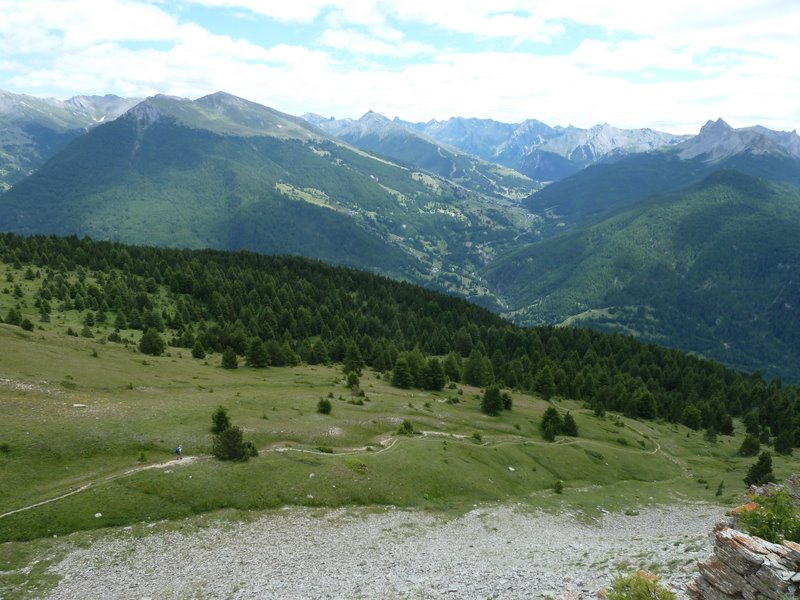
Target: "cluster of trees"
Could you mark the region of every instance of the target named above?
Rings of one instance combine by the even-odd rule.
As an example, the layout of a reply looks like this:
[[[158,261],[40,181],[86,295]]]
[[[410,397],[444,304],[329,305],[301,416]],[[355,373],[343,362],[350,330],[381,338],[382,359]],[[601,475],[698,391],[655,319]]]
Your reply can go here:
[[[562,435],[578,437],[578,429],[577,424],[570,412],[567,412],[563,417],[553,405],[546,409],[541,422],[540,427],[543,438],[548,441],[554,441],[556,435]]]
[[[403,282],[297,257],[266,256],[245,252],[197,251],[128,246],[73,237],[22,237],[0,234],[0,260],[19,268],[30,267],[40,319],[54,311],[76,310],[123,333],[135,328],[145,334],[152,330],[171,346],[190,349],[195,357],[211,352],[242,357],[252,368],[307,363],[345,362],[347,372],[367,367],[390,373],[397,386],[439,389],[447,381],[536,392],[546,398],[558,395],[583,401],[598,413],[611,409],[632,417],[667,420],[726,433],[732,432],[732,417],[751,415],[768,444],[779,438],[794,447],[800,446],[800,391],[777,380],[766,382],[761,374],[746,375],[686,353],[639,342],[628,336],[567,327],[519,328],[477,305]],[[16,282],[7,282],[9,294]]]

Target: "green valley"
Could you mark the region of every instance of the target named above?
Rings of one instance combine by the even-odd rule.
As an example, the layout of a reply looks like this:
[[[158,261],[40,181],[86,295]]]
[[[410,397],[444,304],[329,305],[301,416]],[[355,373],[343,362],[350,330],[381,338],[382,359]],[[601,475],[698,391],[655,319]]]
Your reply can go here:
[[[652,198],[585,229],[521,249],[491,266],[485,274],[494,290],[520,309],[512,314],[515,320],[531,324],[567,321],[635,334],[643,339],[690,350],[749,371],[760,369],[771,375],[795,381],[800,357],[800,332],[797,311],[800,289],[793,273],[800,260],[800,190],[789,185],[774,184],[733,171],[719,171],[698,184],[676,193]]]

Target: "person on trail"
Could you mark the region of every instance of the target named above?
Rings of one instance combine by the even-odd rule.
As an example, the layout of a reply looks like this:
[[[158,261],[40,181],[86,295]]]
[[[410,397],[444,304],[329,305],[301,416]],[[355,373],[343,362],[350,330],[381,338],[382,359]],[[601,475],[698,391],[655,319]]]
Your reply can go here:
[[[182,446],[180,445],[178,445],[175,450],[176,456],[178,460],[182,459]]]

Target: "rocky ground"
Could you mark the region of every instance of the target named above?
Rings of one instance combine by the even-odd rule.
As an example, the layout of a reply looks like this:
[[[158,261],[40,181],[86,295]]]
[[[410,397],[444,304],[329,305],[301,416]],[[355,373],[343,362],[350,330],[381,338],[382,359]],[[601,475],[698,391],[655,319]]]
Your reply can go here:
[[[419,511],[346,509],[324,511],[298,508],[270,512],[248,522],[213,520],[200,526],[159,524],[146,528],[128,528],[101,535],[90,548],[75,549],[52,568],[63,580],[47,597],[53,599],[113,598],[118,599],[250,598],[355,599],[447,598],[460,599],[596,598],[598,590],[609,584],[619,567],[657,570],[664,582],[686,599],[684,588],[696,571],[696,562],[711,554],[713,524],[722,517],[722,508],[709,505],[686,505],[662,509],[649,509],[637,515],[610,514],[594,524],[582,523],[568,515],[555,516],[504,507],[478,508],[461,517],[444,517]]]

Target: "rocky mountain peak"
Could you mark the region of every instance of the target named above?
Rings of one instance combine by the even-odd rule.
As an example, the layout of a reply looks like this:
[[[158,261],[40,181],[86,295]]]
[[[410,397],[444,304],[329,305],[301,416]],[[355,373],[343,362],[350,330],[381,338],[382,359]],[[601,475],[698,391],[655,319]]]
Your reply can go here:
[[[161,118],[163,113],[153,100],[153,98],[149,98],[136,105],[125,113],[126,117],[134,119],[143,126],[148,126],[156,122]]]
[[[680,148],[679,157],[685,160],[702,157],[705,162],[714,163],[736,155],[748,152],[752,154],[800,157],[800,139],[795,132],[778,132],[759,126],[735,129],[720,118],[715,121],[709,120],[701,129],[698,135],[681,144]]]
[[[704,126],[700,128],[699,136],[718,136],[727,134],[735,130],[726,122],[722,118],[718,118],[716,121],[708,120]]]
[[[392,121],[383,115],[372,110],[367,111],[358,121],[359,123],[367,125],[373,125],[383,126],[388,125],[393,123]]]

